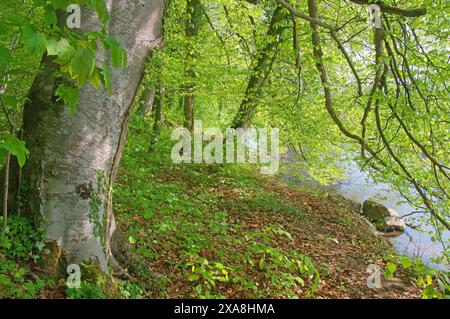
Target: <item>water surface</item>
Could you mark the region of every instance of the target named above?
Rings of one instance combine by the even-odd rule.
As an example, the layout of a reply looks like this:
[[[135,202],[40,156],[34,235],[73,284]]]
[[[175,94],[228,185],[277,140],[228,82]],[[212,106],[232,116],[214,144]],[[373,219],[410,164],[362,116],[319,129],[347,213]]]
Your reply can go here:
[[[382,183],[373,183],[367,173],[361,171],[356,163],[348,162],[340,163],[346,172],[347,178],[336,183],[333,188],[340,195],[359,203],[363,203],[367,199],[371,198],[387,207],[395,209],[402,216],[409,214],[418,210],[418,209],[404,202],[404,198],[388,184]],[[426,264],[433,267],[442,268],[442,266],[434,264],[432,259],[441,255],[443,250],[441,244],[437,242],[433,242],[430,235],[407,226],[406,230],[401,236],[390,239],[395,247],[401,254],[413,257],[418,257]],[[404,221],[408,224],[414,224],[410,217],[405,217]],[[449,238],[449,232],[445,232],[443,238]],[[428,226],[424,228],[432,231],[432,226]]]

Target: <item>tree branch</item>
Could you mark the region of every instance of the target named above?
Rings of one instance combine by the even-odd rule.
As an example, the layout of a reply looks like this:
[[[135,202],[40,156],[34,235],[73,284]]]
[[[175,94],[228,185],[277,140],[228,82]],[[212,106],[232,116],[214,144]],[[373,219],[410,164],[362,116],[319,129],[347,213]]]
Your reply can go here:
[[[320,26],[329,30],[333,39],[336,43],[339,49],[345,58],[357,82],[358,90],[358,96],[362,96],[362,85],[361,80],[353,63],[349,54],[337,35],[337,31],[335,27],[322,21],[315,16],[307,15],[297,11],[291,4],[284,0],[274,0],[279,4],[286,8],[294,18],[295,16],[308,21],[312,24]]]
[[[335,31],[335,27],[315,17],[311,17],[310,15],[307,15],[297,11],[291,4],[284,0],[275,0],[277,3],[285,7],[291,14],[292,15],[308,21],[313,24],[318,25],[327,29],[331,31]]]
[[[386,4],[381,1],[359,0],[349,0],[355,4],[364,5],[377,4],[380,8],[382,12],[390,14],[393,14],[406,17],[418,17],[423,16],[427,14],[427,8],[425,7],[415,8],[409,9],[405,9],[392,6]]]

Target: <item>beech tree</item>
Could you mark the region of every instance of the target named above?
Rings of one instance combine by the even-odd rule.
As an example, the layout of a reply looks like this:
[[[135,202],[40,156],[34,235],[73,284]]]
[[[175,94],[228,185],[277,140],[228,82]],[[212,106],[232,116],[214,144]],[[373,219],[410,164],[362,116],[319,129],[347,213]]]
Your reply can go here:
[[[186,75],[191,82],[195,79],[195,71],[192,66],[193,62],[191,61],[195,59],[195,52],[196,48],[193,44],[192,38],[196,37],[199,27],[200,29],[203,9],[202,4],[197,0],[187,0],[186,5],[186,19],[185,34],[187,38],[186,57]],[[185,117],[184,126],[193,132],[194,126],[195,102],[195,98],[194,91],[196,86],[192,83],[187,83],[183,88],[184,94],[183,101],[184,115]]]
[[[81,12],[81,29],[76,40],[87,47],[76,48],[68,60],[72,68],[69,73],[74,75],[79,84],[85,84],[87,77],[92,82],[81,87],[75,112],[64,106],[71,98],[70,78],[59,72],[61,59],[65,59],[64,52],[54,56],[47,54],[43,57],[40,69],[29,94],[29,102],[25,106],[23,118],[23,135],[30,153],[28,161],[22,172],[22,182],[27,188],[26,198],[22,210],[43,229],[48,250],[44,260],[48,269],[55,269],[68,263],[79,263],[83,261],[95,261],[106,272],[109,264],[114,264],[114,258],[111,252],[111,240],[116,229],[112,207],[112,188],[127,134],[127,124],[134,99],[145,68],[145,63],[150,51],[162,41],[162,22],[165,6],[165,0],[107,0],[104,10],[96,1],[96,11],[84,6]],[[89,43],[89,37],[96,38],[92,31],[101,31],[103,26],[109,35],[105,42],[110,44],[109,50],[102,50]],[[127,64],[120,48],[115,47],[116,40],[128,54]],[[123,62],[123,69],[113,69],[109,75],[109,65],[118,66]],[[110,15],[102,27],[102,12]],[[66,90],[60,99],[61,88]],[[96,66],[104,66],[102,71]],[[61,15],[63,23],[65,15]]]

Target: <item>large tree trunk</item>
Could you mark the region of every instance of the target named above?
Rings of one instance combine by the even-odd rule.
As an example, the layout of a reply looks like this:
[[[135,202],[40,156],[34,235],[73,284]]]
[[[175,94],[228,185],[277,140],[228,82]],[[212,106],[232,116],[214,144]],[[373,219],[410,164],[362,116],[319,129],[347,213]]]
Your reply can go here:
[[[92,86],[85,86],[81,91],[77,112],[73,114],[53,97],[58,81],[51,73],[56,67],[51,57],[44,57],[42,64],[42,71],[35,80],[29,96],[31,102],[25,107],[23,128],[25,140],[30,151],[30,157],[23,171],[22,181],[28,190],[24,213],[33,218],[36,223],[45,233],[45,240],[48,244],[47,255],[43,259],[48,270],[56,270],[68,263],[79,263],[83,261],[95,261],[105,272],[112,256],[110,252],[110,243],[115,227],[112,205],[111,190],[124,145],[130,109],[143,74],[146,59],[151,49],[161,41],[162,23],[166,0],[106,0],[110,15],[108,30],[111,37],[116,38],[128,53],[129,61],[125,70],[112,70],[113,95],[109,95],[106,89],[95,90]],[[84,9],[82,13],[82,31],[98,29],[97,15]],[[100,62],[110,58],[99,52],[97,58]]]

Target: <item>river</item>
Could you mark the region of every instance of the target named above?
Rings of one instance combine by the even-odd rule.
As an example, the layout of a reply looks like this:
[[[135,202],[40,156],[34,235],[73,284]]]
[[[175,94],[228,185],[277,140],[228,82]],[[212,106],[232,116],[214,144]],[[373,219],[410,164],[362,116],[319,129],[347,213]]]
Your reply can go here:
[[[362,172],[356,163],[351,161],[345,161],[337,163],[344,169],[347,177],[345,179],[335,181],[332,185],[322,186],[315,181],[301,182],[303,188],[312,188],[313,190],[324,189],[328,192],[334,193],[361,204],[366,200],[370,198],[388,207],[397,210],[401,216],[407,215],[418,210],[418,209],[406,203],[401,194],[385,183],[373,183],[368,173]],[[418,258],[431,267],[446,270],[444,266],[433,262],[433,258],[441,256],[443,250],[440,242],[432,242],[432,236],[426,232],[422,232],[407,226],[403,234],[390,240],[400,254]],[[298,180],[294,177],[289,175],[289,170],[284,172],[280,175],[284,180],[298,185]],[[403,218],[407,224],[414,224],[410,216]],[[444,238],[450,238],[450,232],[445,232]],[[431,226],[424,226],[424,230],[432,230]],[[299,175],[306,175],[302,171]]]
[[[340,163],[345,169],[347,179],[338,181],[332,187],[339,195],[359,203],[363,203],[366,199],[371,198],[388,207],[395,209],[402,216],[406,215],[418,210],[418,209],[406,203],[401,194],[396,191],[389,185],[385,183],[373,183],[367,173],[361,171],[356,163],[348,162]],[[392,243],[401,254],[413,257],[418,257],[427,265],[437,268],[444,269],[442,265],[438,265],[432,261],[433,258],[441,256],[443,250],[440,242],[433,242],[429,233],[422,232],[407,226],[404,233],[397,237],[390,239]],[[414,224],[410,216],[403,218],[407,224]],[[446,231],[443,238],[449,238],[450,234]],[[429,226],[425,226],[424,230],[434,230]]]

